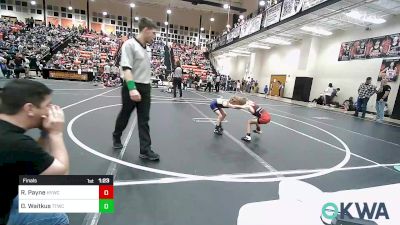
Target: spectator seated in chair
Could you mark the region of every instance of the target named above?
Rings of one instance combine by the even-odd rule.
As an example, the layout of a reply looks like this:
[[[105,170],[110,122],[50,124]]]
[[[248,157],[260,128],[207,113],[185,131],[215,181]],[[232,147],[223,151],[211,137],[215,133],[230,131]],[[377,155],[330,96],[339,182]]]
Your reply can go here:
[[[323,105],[325,100],[324,95],[325,94],[321,94],[318,98],[316,98],[311,102],[315,103],[314,102],[319,105]]]
[[[350,98],[344,101],[342,105],[342,106],[345,112],[346,111],[354,111],[355,109],[354,100],[353,102],[353,97],[350,97]]]

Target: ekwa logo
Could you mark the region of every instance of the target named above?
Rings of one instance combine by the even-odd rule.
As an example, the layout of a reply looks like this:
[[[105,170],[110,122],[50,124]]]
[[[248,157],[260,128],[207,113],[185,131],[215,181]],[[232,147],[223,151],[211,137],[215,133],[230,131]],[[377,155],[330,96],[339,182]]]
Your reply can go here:
[[[344,215],[352,219],[353,217],[349,212],[350,207],[355,207],[358,214],[358,218],[365,219],[380,219],[380,217],[385,217],[385,219],[389,219],[389,215],[384,203],[373,203],[371,207],[365,202],[360,204],[356,202],[344,203],[340,203],[340,210],[335,203],[330,202],[323,205],[322,210],[322,216],[327,219],[334,220],[340,212],[340,219],[344,219]]]

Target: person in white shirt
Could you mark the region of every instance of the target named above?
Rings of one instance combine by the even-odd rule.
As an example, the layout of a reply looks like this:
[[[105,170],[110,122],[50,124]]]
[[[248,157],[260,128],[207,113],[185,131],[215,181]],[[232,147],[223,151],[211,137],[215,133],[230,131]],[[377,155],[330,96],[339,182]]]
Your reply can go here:
[[[210,92],[211,92],[212,86],[213,78],[211,74],[208,74],[207,77],[207,85],[205,89],[206,92],[208,87],[209,91]]]
[[[240,80],[237,80],[236,85],[236,92],[241,92],[240,87],[241,89],[241,84]]]
[[[119,73],[119,69],[113,62],[112,65],[110,69],[111,73],[111,74],[116,75]]]
[[[180,97],[181,99],[182,97],[182,70],[180,62],[179,61],[176,63],[176,67],[175,70],[173,74],[173,86],[174,98],[176,98],[176,89],[178,86]]]
[[[329,83],[328,87],[326,88],[324,92],[325,98],[324,106],[325,105],[330,105],[333,91],[334,91],[332,83]]]
[[[111,74],[111,68],[109,64],[107,63],[104,67],[104,74]]]

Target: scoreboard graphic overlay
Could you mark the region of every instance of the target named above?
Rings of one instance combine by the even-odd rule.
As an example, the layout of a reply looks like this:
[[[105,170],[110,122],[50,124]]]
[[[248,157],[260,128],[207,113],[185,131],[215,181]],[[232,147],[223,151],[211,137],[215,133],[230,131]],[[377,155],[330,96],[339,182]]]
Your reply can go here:
[[[109,175],[80,175],[58,176],[28,176],[24,175],[19,177],[19,212],[22,213],[105,213],[114,213],[114,195],[113,176]]]

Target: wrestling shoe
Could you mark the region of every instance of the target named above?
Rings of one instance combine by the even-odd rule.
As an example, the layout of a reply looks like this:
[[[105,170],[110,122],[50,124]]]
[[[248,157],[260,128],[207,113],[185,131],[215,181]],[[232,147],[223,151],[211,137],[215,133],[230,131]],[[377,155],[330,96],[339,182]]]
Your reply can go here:
[[[145,153],[140,153],[139,157],[143,159],[147,159],[152,161],[156,161],[159,160],[160,156],[158,154],[151,150],[150,150]]]
[[[121,139],[119,138],[113,137],[113,149],[117,149],[115,150],[122,149],[123,147],[123,146],[121,142]]]
[[[214,131],[215,134],[222,135],[222,130],[217,128],[215,128]]]
[[[260,130],[255,129],[254,131],[253,129],[253,132],[258,134],[262,134],[262,131]]]
[[[243,137],[240,139],[246,142],[250,142],[251,141],[251,137],[250,136],[247,136]]]

